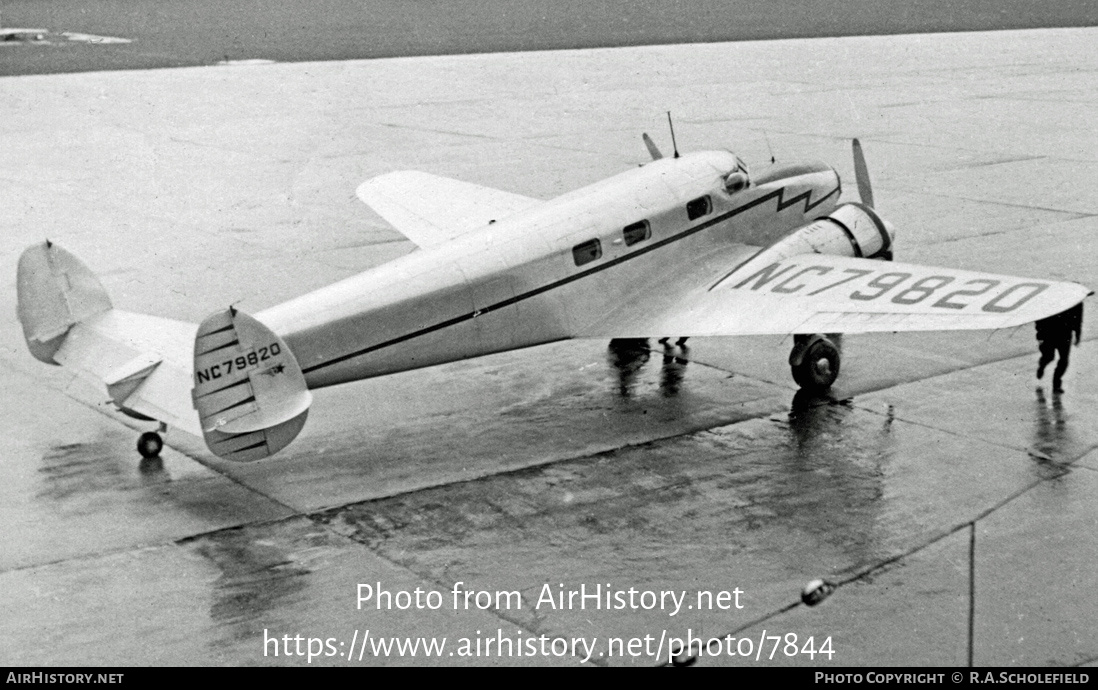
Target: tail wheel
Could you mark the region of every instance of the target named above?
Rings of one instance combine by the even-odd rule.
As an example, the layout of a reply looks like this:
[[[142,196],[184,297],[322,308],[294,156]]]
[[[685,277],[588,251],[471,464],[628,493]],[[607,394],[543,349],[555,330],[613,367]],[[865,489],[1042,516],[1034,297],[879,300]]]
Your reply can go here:
[[[163,447],[163,441],[160,435],[155,432],[145,432],[139,438],[137,445],[137,450],[143,458],[151,458],[158,457]]]
[[[811,392],[821,392],[827,390],[834,382],[839,374],[840,366],[840,353],[836,346],[829,340],[825,338],[819,338],[809,345],[798,363],[791,366],[792,374],[794,379],[801,388]]]

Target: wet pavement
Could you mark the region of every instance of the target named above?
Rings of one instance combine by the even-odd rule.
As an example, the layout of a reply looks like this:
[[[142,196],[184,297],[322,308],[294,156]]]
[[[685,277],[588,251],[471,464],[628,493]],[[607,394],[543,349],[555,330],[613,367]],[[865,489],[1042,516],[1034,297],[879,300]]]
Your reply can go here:
[[[173,430],[161,460],[139,463],[134,445],[140,425],[106,409],[100,391],[26,355],[14,313],[14,263],[23,246],[49,235],[98,271],[119,307],[195,321],[233,301],[251,312],[410,251],[410,246],[353,198],[360,180],[391,169],[418,168],[545,198],[644,161],[641,130],[663,142],[663,110],[675,108],[680,149],[731,146],[757,166],[770,157],[826,159],[852,179],[848,136],[862,135],[881,213],[897,226],[901,260],[1098,283],[1095,175],[1093,29],[779,42],[5,78],[0,132],[16,154],[0,161],[2,281],[0,444],[0,656],[11,664],[657,664],[672,637],[743,637],[767,653],[699,658],[698,664],[1093,664],[1098,658],[1093,564],[1098,556],[1098,371],[1091,318],[1061,396],[1035,384],[1033,327],[998,333],[847,336],[841,376],[829,399],[797,395],[785,360],[792,343],[780,338],[692,339],[685,350],[642,341],[560,343],[318,391],[302,436],[272,460],[240,466],[212,458],[199,440]],[[687,593],[679,609],[550,607],[543,596],[580,587]],[[359,583],[391,592],[439,591],[439,608],[358,608]],[[361,653],[368,639],[446,637],[449,646],[437,656]],[[499,638],[549,645],[544,655],[459,652],[461,638]],[[838,585],[829,598],[812,608],[800,604],[800,589],[815,577]],[[797,634],[797,651],[769,653],[777,635]],[[518,592],[479,608],[476,592]],[[633,656],[622,649],[647,634],[652,645]],[[697,595],[740,590],[718,606]],[[833,655],[801,653],[808,636]],[[553,653],[580,637],[595,646]],[[474,592],[454,610],[453,590]]]

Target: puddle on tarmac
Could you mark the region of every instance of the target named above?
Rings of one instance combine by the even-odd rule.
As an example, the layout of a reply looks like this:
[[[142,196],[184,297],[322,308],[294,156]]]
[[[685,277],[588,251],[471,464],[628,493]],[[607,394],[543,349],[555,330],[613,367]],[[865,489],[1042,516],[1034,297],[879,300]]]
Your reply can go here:
[[[468,567],[481,570],[484,562],[500,563],[506,551],[540,552],[536,560],[617,559],[607,551],[633,559],[651,557],[666,560],[669,567],[681,567],[680,550],[690,550],[689,560],[707,560],[702,547],[711,546],[713,558],[726,559],[729,554],[787,552],[794,558],[809,558],[808,552],[797,553],[804,544],[833,553],[831,560],[851,569],[877,561],[887,550],[878,519],[885,490],[881,465],[889,460],[891,418],[824,401],[802,405],[789,414],[566,462],[418,492],[326,512],[317,518],[425,576],[445,579],[446,569]],[[706,524],[705,530],[691,531],[693,524]]]
[[[228,530],[195,539],[188,545],[219,569],[220,576],[213,585],[210,618],[234,641],[252,641],[281,617],[281,612],[294,609],[288,605],[299,599],[310,583],[310,575],[343,547],[340,537],[304,518],[296,518],[291,520],[252,527]]]
[[[135,461],[136,453],[119,458],[119,437],[113,436],[107,438],[81,443],[73,443],[55,446],[45,452],[37,471],[41,481],[35,495],[39,498],[54,501],[64,501],[81,495],[142,486],[151,486],[170,482],[171,478],[160,458]]]

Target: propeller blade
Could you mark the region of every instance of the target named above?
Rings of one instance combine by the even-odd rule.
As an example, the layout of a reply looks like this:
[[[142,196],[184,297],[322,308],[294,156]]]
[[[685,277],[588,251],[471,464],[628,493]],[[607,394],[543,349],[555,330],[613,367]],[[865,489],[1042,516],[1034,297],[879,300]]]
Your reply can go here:
[[[862,203],[874,208],[874,203],[872,189],[867,166],[861,145],[856,137],[853,141],[853,152],[856,182]]]
[[[658,160],[664,157],[663,155],[647,133],[643,133],[642,136],[645,145],[653,160]]]

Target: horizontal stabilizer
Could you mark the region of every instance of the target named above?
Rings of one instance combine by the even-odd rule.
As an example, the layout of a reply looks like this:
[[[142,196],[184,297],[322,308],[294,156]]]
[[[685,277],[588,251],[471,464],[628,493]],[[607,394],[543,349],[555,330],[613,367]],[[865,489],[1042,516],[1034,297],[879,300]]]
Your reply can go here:
[[[201,432],[190,394],[195,324],[112,309],[73,325],[52,357],[56,363],[104,386],[109,397],[120,410],[133,416],[157,420],[199,436]]]
[[[304,425],[311,399],[302,371],[293,353],[283,340],[251,316],[231,308],[209,316],[199,327],[195,340],[193,402],[199,416],[203,435],[210,450],[220,457],[241,461],[258,460],[274,454],[292,441]]]

